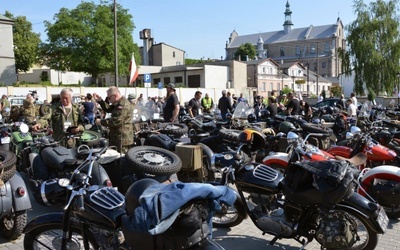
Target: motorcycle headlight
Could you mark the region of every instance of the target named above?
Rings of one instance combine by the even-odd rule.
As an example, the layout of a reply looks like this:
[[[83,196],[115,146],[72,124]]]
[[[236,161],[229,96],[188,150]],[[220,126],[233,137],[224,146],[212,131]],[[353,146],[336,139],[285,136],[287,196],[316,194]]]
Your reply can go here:
[[[287,140],[288,144],[291,144],[297,141],[299,137],[296,133],[292,132],[289,132],[287,135]]]

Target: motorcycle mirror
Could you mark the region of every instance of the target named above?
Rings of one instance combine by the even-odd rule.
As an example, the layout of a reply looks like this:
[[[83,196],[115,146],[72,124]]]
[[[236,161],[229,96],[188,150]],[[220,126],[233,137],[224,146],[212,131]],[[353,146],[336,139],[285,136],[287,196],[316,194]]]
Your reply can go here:
[[[350,132],[354,135],[355,134],[361,133],[361,129],[359,127],[355,126],[351,126]]]
[[[20,125],[20,132],[23,133],[27,133],[29,130],[29,128],[27,124],[23,123]]]
[[[346,139],[350,139],[354,136],[351,132],[347,132],[346,135]]]

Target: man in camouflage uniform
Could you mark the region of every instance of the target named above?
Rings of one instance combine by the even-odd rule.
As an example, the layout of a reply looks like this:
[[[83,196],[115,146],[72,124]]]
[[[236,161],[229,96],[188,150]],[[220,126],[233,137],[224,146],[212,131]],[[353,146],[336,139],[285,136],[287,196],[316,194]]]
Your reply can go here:
[[[113,86],[107,90],[107,95],[109,102],[113,104],[109,108],[107,105],[101,98],[97,93],[92,95],[104,110],[111,110],[111,117],[107,119],[97,119],[96,123],[104,126],[110,129],[109,136],[109,141],[111,146],[116,146],[118,151],[121,153],[126,153],[133,144],[134,140],[133,129],[133,105],[122,95],[117,87]]]
[[[78,105],[72,102],[73,91],[69,88],[63,88],[60,94],[60,102],[57,102],[52,105],[50,110],[47,114],[37,121],[37,124],[32,127],[33,130],[37,130],[43,127],[50,126],[53,130],[53,137],[55,141],[60,141],[61,145],[70,147],[74,146],[74,142],[71,139],[66,142],[65,137],[67,129],[70,127],[70,133],[75,134],[84,131],[83,120],[84,122],[83,116],[81,110]]]
[[[24,101],[22,107],[23,107],[23,111],[22,112],[24,117],[24,121],[28,124],[32,124],[35,120],[35,116],[36,110],[34,103],[34,99],[31,94],[28,94],[26,99]]]
[[[4,116],[6,113],[5,109],[7,108],[11,108],[10,103],[10,102],[7,97],[7,95],[3,94],[1,99],[0,106],[1,114]]]

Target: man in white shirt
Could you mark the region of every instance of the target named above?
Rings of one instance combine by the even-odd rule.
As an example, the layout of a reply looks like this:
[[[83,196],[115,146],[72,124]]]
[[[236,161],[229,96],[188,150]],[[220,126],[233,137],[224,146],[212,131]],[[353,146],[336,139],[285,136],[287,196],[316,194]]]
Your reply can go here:
[[[352,102],[357,108],[357,98],[356,98],[354,93],[351,93],[350,98],[351,96]]]
[[[322,100],[324,99],[321,93],[318,97],[318,102],[324,101]]]
[[[350,98],[346,101],[347,109],[347,117],[348,121],[351,125],[355,125],[357,122],[357,107],[352,103],[352,99]]]

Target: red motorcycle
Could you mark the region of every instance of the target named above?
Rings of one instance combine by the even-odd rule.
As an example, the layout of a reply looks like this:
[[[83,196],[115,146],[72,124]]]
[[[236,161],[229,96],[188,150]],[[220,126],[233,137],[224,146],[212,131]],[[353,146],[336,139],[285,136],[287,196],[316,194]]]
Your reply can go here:
[[[359,183],[357,186],[357,192],[361,195],[377,202],[384,208],[389,217],[394,218],[400,218],[400,168],[396,166],[384,165],[372,168],[365,168],[365,165],[368,160],[368,155],[362,153],[354,154],[349,154],[352,158],[347,157],[335,156],[316,147],[310,144],[306,143],[309,136],[315,136],[313,137],[323,136],[320,134],[308,134],[305,139],[303,139],[293,132],[289,132],[287,136],[289,145],[286,153],[280,152],[271,154],[265,157],[262,161],[263,164],[268,165],[283,172],[287,169],[290,164],[297,161],[314,161],[335,160],[335,159],[351,161],[354,166],[358,166],[361,170],[357,179]]]
[[[334,156],[339,156],[349,158],[360,153],[364,153],[367,157],[367,161],[366,166],[370,168],[379,166],[384,165],[400,166],[400,157],[396,153],[396,152],[382,145],[376,140],[371,137],[368,133],[361,133],[360,129],[356,127],[352,127],[350,133],[348,133],[347,138],[345,145],[338,146],[334,146],[327,150],[328,153]]]

